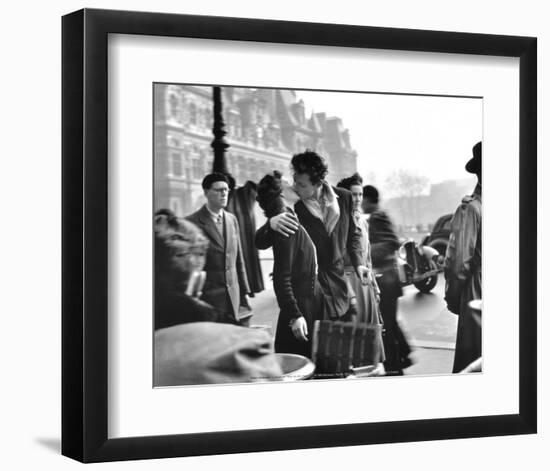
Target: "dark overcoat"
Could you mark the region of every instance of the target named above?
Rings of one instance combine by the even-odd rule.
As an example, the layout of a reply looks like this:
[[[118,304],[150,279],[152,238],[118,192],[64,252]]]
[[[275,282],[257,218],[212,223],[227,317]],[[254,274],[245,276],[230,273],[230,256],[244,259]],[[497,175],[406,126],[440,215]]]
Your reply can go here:
[[[274,234],[273,243],[274,264],[273,269],[273,285],[280,311],[278,319],[275,340],[275,348],[277,352],[300,354],[309,357],[311,356],[311,339],[314,321],[324,317],[323,296],[316,274],[316,259],[315,248],[309,236],[304,228],[300,226],[297,232],[288,237],[278,234]],[[309,337],[308,342],[294,338],[290,325],[292,321],[302,315],[306,321]]]
[[[255,213],[256,199],[256,186],[252,181],[248,181],[241,187],[235,188],[230,194],[227,209],[236,216],[239,224],[241,245],[243,250],[243,258],[246,270],[248,282],[252,293],[258,293],[264,290],[263,276],[257,248],[255,247],[254,240],[256,229]]]
[[[384,364],[388,375],[401,374],[411,363],[409,356],[411,352],[411,348],[406,337],[397,320],[398,299],[402,294],[402,289],[395,265],[395,251],[399,249],[400,245],[399,241],[390,218],[384,211],[377,209],[369,216],[369,237],[371,245],[371,254],[373,267],[378,275],[377,281],[380,291],[380,309],[384,324],[384,333],[383,337],[386,360]]]
[[[205,264],[206,278],[201,299],[215,307],[238,319],[238,310],[242,297],[250,292],[243,260],[238,223],[236,217],[224,210],[224,239],[220,234],[205,204],[202,208],[186,218],[201,228],[210,241]]]
[[[180,324],[195,322],[230,322],[226,318],[226,314],[201,300],[189,296],[184,293],[171,290],[158,290],[155,294],[155,330],[169,327]]]
[[[295,204],[294,209],[300,223],[304,228],[311,239],[316,249],[318,265],[318,278],[324,295],[328,318],[336,319],[343,316],[348,312],[350,305],[350,296],[344,270],[344,257],[347,252],[354,267],[361,265],[362,257],[361,234],[353,219],[352,212],[353,208],[351,192],[341,188],[332,188],[336,194],[340,211],[339,220],[330,235],[328,233],[323,222],[309,211],[303,202],[299,201]],[[268,222],[256,232],[256,246],[260,249],[265,249],[273,245],[273,233]]]
[[[482,355],[482,339],[481,326],[472,315],[472,310],[469,306],[470,301],[476,299],[482,299],[482,210],[481,187],[479,183],[471,196],[465,196],[456,211],[451,222],[451,232],[445,260],[446,298],[449,309],[459,315],[453,372],[457,374]]]

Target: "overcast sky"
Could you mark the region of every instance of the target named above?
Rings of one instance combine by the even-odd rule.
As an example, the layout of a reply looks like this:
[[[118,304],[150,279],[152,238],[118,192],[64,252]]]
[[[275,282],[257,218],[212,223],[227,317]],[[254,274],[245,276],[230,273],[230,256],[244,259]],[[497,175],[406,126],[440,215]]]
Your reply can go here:
[[[358,170],[365,179],[370,172],[375,173],[376,183],[381,186],[387,175],[394,170],[402,168],[428,177],[431,184],[450,179],[461,179],[470,176],[464,170],[465,163],[470,158],[473,145],[482,138],[482,99],[445,97],[398,95],[387,95],[364,93],[315,92],[297,91],[297,96],[305,101],[307,117],[312,112],[326,112],[328,116],[338,116],[342,118],[344,127],[350,130],[351,145],[358,153]]]

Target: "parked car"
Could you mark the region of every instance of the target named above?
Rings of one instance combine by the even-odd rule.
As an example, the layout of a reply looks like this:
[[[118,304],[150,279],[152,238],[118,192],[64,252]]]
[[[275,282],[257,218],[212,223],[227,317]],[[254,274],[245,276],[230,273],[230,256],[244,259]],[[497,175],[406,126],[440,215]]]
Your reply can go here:
[[[422,293],[428,293],[436,286],[438,279],[438,274],[443,271],[444,256],[439,254],[437,250],[429,246],[418,245],[414,240],[410,239],[403,243],[397,252],[397,272],[400,280],[401,286],[406,286],[412,284]]]
[[[439,254],[445,256],[450,234],[452,214],[446,214],[437,219],[431,232],[424,237],[421,242],[421,246],[429,246],[437,250]]]

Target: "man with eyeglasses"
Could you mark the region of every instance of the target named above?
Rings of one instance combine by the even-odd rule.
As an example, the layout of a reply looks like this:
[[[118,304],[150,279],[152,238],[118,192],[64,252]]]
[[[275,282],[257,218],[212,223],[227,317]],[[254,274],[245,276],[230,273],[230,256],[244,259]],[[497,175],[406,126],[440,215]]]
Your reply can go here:
[[[203,289],[202,300],[227,313],[236,323],[240,323],[239,314],[239,305],[248,308],[247,295],[250,291],[243,259],[238,223],[236,217],[223,209],[227,206],[229,193],[229,182],[227,177],[220,173],[213,173],[208,175],[203,179],[202,186],[207,202],[200,209],[186,218],[202,229],[210,242],[205,263],[206,279]]]

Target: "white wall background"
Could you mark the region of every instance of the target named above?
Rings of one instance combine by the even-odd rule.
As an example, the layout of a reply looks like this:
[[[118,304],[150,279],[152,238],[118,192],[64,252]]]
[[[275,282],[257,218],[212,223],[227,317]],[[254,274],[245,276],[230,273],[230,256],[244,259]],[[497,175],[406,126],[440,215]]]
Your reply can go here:
[[[2,147],[0,178],[2,229],[0,237],[0,312],[2,316],[0,343],[1,378],[0,397],[0,461],[3,469],[74,469],[79,465],[60,455],[60,389],[61,299],[60,295],[61,217],[60,193],[61,95],[61,15],[83,7],[103,8],[341,23],[410,28],[534,36],[539,38],[539,376],[539,435],[507,437],[250,454],[134,462],[102,465],[119,469],[235,469],[295,469],[305,465],[321,469],[333,469],[348,466],[354,469],[463,470],[467,468],[517,469],[527,466],[534,470],[548,469],[550,438],[548,430],[550,415],[543,401],[550,377],[546,364],[550,355],[550,347],[542,341],[549,322],[544,318],[543,267],[549,263],[548,251],[540,247],[548,215],[543,216],[543,179],[550,177],[542,162],[544,134],[543,129],[544,116],[549,107],[547,96],[543,96],[542,85],[550,58],[545,42],[550,36],[544,3],[532,0],[445,3],[430,0],[379,2],[342,0],[338,2],[294,1],[280,0],[276,2],[205,0],[196,3],[161,0],[59,1],[50,2],[26,1],[5,3],[2,10],[0,96]]]

